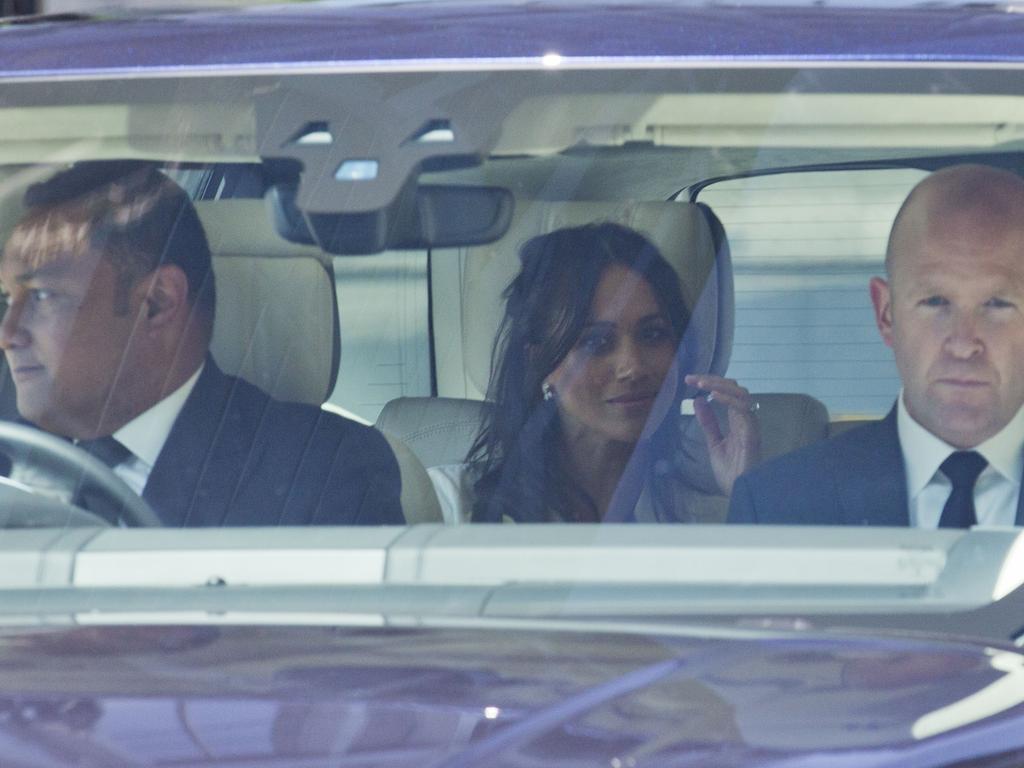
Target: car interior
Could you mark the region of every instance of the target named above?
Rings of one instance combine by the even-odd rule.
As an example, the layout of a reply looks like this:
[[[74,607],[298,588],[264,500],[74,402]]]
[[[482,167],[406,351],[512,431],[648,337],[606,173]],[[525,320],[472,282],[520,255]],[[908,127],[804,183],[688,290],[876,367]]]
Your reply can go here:
[[[488,378],[502,292],[516,271],[518,247],[529,237],[561,227],[597,221],[614,221],[631,227],[651,238],[683,278],[684,295],[693,315],[682,348],[698,351],[686,359],[687,370],[726,374],[732,345],[734,293],[729,243],[720,222],[708,206],[684,201],[592,203],[538,201],[520,205],[506,235],[492,244],[435,250],[430,284],[437,388],[449,395],[400,397],[387,401],[374,422],[393,448],[401,470],[403,510],[409,523],[443,521],[425,468],[462,462],[478,430]],[[214,255],[218,294],[212,354],[226,372],[246,378],[280,399],[332,407],[328,400],[344,362],[344,329],[340,326],[333,258],[316,246],[291,243],[275,231],[262,199],[197,200],[196,204]],[[757,393],[764,436],[763,458],[781,454],[828,435],[828,416],[823,403],[800,393]],[[684,418],[689,476],[695,481],[690,502],[702,522],[724,522],[728,501],[714,484],[700,430],[692,416]],[[3,386],[6,419],[14,420],[13,386],[7,373]],[[17,206],[8,206],[7,231],[16,220]]]
[[[436,261],[458,264],[459,270],[444,270],[431,281],[435,307],[445,307],[443,319],[435,315],[435,325],[446,320],[445,333],[437,335],[448,342],[435,348],[437,370],[453,371],[463,379],[449,383],[457,391],[461,386],[471,397],[406,397],[388,401],[378,417],[375,426],[406,444],[426,467],[458,463],[463,461],[478,430],[490,373],[491,353],[500,318],[501,293],[516,273],[518,249],[527,238],[562,227],[606,220],[627,225],[650,238],[679,273],[692,319],[680,347],[695,353],[684,356],[686,371],[726,374],[733,331],[733,286],[729,246],[723,230],[711,209],[701,204],[674,201],[617,203],[537,202],[523,206],[508,233],[496,243],[433,254]],[[762,455],[767,458],[784,453],[827,435],[827,413],[821,402],[802,394],[757,393],[764,435]],[[686,501],[702,523],[724,522],[728,500],[718,489],[711,472],[701,431],[691,415],[685,419],[687,475],[695,484]]]
[[[874,92],[851,95],[839,74],[765,69],[742,73],[565,73],[557,81],[534,72],[345,78],[251,79],[133,83],[115,97],[109,84],[27,86],[12,93],[5,138],[2,222],[5,233],[18,217],[20,193],[30,182],[75,159],[141,158],[160,163],[194,198],[213,250],[219,290],[213,353],[222,367],[252,381],[281,399],[313,403],[377,426],[392,445],[402,470],[404,512],[409,522],[443,521],[425,469],[463,461],[483,413],[502,292],[516,270],[518,249],[527,238],[562,226],[601,221],[621,222],[647,235],[678,270],[693,318],[682,345],[686,370],[729,375],[750,389],[759,405],[764,460],[884,414],[898,390],[898,376],[873,326],[865,282],[880,270],[887,227],[908,188],[932,168],[984,154],[986,161],[1016,168],[1017,104],[1002,82],[982,83],[978,96],[926,95],[927,79],[875,73]],[[702,522],[723,522],[728,502],[713,480],[701,434],[684,400],[683,423],[693,508]],[[337,131],[348,98],[368,100],[357,129]],[[44,94],[62,99],[62,121],[53,121],[52,107],[32,107]],[[0,389],[4,417],[15,418],[12,388],[7,378]],[[372,135],[387,119],[394,118],[384,135]]]

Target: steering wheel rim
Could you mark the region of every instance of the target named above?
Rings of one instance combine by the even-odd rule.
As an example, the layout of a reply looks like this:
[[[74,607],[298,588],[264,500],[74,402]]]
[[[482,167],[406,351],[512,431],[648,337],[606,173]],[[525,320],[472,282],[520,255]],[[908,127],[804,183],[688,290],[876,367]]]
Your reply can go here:
[[[125,522],[131,526],[148,527],[157,527],[163,524],[150,505],[136,493],[104,463],[87,452],[64,439],[27,425],[0,420],[0,452],[8,455],[15,464],[21,463],[36,466],[59,475],[80,478],[78,487],[86,487],[98,493],[119,509]]]

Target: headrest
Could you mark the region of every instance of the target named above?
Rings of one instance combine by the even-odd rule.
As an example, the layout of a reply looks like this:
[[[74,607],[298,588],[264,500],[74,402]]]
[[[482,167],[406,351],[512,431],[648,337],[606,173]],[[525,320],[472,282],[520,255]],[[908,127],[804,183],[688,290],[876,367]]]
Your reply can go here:
[[[280,399],[321,405],[333,390],[340,352],[334,279],[330,260],[319,249],[289,243],[276,234],[264,202],[258,199],[199,201],[195,203],[211,249],[217,291],[216,318],[211,350],[216,361],[226,372],[243,377]],[[0,242],[4,241],[23,211],[19,186],[16,194],[0,195]]]
[[[757,415],[762,438],[759,462],[763,462],[826,438],[828,434],[830,417],[826,405],[812,396],[794,393],[754,393],[753,397],[759,404]],[[721,494],[711,466],[704,433],[694,416],[682,416],[681,423],[683,434],[683,458],[688,483],[701,492],[716,495]],[[713,409],[723,431],[728,429],[728,414],[724,408],[716,405]]]
[[[441,397],[402,397],[387,402],[376,420],[376,427],[384,433],[395,436],[414,453],[425,467],[464,462],[470,446],[478,433],[486,410],[490,406],[484,401]]]
[[[219,366],[230,374],[238,375],[282,400],[322,404],[333,390],[340,352],[334,277],[330,265],[318,250],[289,244],[275,233],[261,200],[222,200],[196,203],[212,252],[217,295],[216,314],[211,351]]]
[[[466,316],[474,320],[463,327],[463,355],[469,382],[482,394],[486,392],[490,373],[491,352],[503,311],[502,292],[519,270],[519,248],[531,237],[565,227],[597,222],[611,222],[628,226],[649,238],[680,276],[683,297],[691,311],[692,320],[682,347],[692,353],[686,363],[692,372],[725,373],[732,341],[732,324],[721,322],[720,317],[732,318],[732,281],[727,248],[718,249],[712,225],[713,217],[703,206],[682,202],[638,202],[618,203],[588,202],[535,202],[521,204],[510,230],[502,240],[490,245],[466,249],[462,298]]]

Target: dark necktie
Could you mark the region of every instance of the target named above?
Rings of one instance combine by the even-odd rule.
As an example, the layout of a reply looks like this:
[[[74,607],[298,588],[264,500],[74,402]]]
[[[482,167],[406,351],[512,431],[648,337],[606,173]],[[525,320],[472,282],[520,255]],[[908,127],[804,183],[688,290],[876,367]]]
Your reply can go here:
[[[974,502],[974,487],[978,477],[989,462],[975,451],[955,451],[941,464],[940,469],[952,481],[952,491],[943,509],[939,524],[940,528],[967,528],[977,523]]]
[[[112,468],[123,462],[131,456],[131,451],[113,437],[107,436],[102,438],[80,441],[77,445],[81,448]]]
[[[94,487],[79,485],[74,494],[74,503],[98,515],[113,524],[118,524],[121,518],[121,510],[119,505],[111,502],[109,497],[104,494],[98,493]],[[112,469],[133,455],[130,450],[110,435],[96,439],[80,441],[77,445]]]

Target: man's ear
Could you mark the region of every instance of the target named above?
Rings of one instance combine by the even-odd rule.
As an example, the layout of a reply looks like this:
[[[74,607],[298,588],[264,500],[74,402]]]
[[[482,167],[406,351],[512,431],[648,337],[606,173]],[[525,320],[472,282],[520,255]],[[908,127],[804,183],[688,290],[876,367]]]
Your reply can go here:
[[[875,315],[876,324],[881,335],[887,346],[893,347],[893,330],[891,286],[887,281],[879,277],[873,277],[870,282],[870,293]]]
[[[188,282],[185,274],[177,265],[163,265],[158,267],[145,279],[140,282],[139,287],[144,293],[140,310],[141,319],[149,329],[161,329],[188,313]]]

